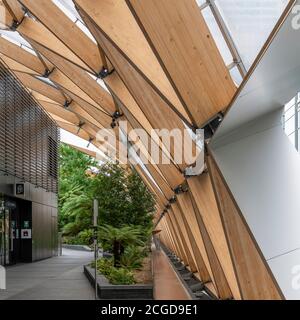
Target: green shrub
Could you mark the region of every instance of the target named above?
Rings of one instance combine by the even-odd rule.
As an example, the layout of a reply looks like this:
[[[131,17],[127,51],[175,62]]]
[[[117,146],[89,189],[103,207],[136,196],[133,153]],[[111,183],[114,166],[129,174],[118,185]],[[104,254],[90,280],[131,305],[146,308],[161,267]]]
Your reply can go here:
[[[65,236],[64,238],[64,242],[65,244],[80,245],[91,245],[93,242],[93,230],[91,229],[87,229],[80,232],[75,236]]]
[[[112,259],[108,259],[102,258],[104,259],[100,259],[99,263],[97,264],[97,268],[98,272],[104,275],[105,276],[109,276],[110,273],[112,268],[113,268],[113,261]]]
[[[116,268],[112,267],[110,273],[107,277],[111,284],[120,285],[128,285],[135,284],[135,281],[134,276],[132,272],[126,269],[122,268]]]
[[[94,231],[92,229],[88,229],[80,232],[77,236],[78,241],[80,241],[80,244],[90,245],[93,243]]]
[[[124,268],[115,268],[113,265],[113,259],[101,258],[97,260],[97,269],[99,273],[103,275],[108,279],[111,284],[120,285],[127,285],[134,284],[135,282],[134,276],[132,272]],[[89,265],[93,268],[95,268],[95,263],[94,261]]]
[[[143,255],[144,250],[142,247],[132,246],[128,246],[125,250],[124,254],[121,257],[121,267],[126,268],[132,270],[138,269],[142,267],[143,257],[144,259],[144,253]]]

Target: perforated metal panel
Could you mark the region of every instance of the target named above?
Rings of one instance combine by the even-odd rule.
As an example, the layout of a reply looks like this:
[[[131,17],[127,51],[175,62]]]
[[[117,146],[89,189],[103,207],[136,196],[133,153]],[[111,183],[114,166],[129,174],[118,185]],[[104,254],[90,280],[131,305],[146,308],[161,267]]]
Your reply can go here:
[[[57,126],[53,119],[49,116],[32,96],[22,85],[14,75],[0,62],[0,170],[31,183],[48,191],[57,193],[58,187],[58,157],[59,131]]]

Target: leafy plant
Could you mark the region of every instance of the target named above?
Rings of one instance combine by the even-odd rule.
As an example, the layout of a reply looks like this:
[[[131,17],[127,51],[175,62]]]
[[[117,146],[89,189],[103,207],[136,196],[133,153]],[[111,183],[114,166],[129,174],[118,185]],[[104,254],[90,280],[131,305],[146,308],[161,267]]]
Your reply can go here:
[[[152,194],[147,188],[141,179],[135,171],[129,172],[119,165],[114,163],[106,163],[99,168],[99,172],[94,178],[92,182],[93,195],[99,200],[99,224],[107,224],[117,228],[125,225],[138,225],[143,226],[146,228],[152,227],[152,213],[154,212],[155,204],[155,200]]]
[[[102,258],[97,260],[97,271],[108,279],[111,284],[122,285],[127,285],[134,284],[135,282],[134,276],[132,272],[124,268],[115,268],[113,265],[113,260],[111,259]],[[91,264],[91,268],[95,268],[95,263],[94,260]]]
[[[92,196],[86,191],[90,190],[89,186],[91,182],[91,178],[87,173],[89,169],[97,165],[96,161],[92,158],[71,147],[61,143],[60,150],[60,158],[59,181],[59,229],[64,232],[72,236],[76,236],[82,230],[86,229],[86,219],[81,220],[82,215],[91,217],[91,213],[86,211],[85,206],[83,208],[83,212],[80,212],[79,206],[90,198]],[[82,198],[76,203],[76,198],[82,196],[86,197],[84,201],[84,197]],[[78,211],[80,213],[80,217],[77,218]],[[73,209],[77,208],[77,211],[74,213]],[[66,224],[69,226],[65,228]],[[83,226],[81,222],[84,222]]]
[[[109,275],[107,276],[111,284],[124,285],[128,285],[135,284],[135,281],[134,276],[132,272],[126,269],[122,268],[112,268]]]
[[[114,256],[114,267],[120,267],[120,259],[124,252],[126,247],[130,245],[139,246],[143,246],[144,244],[142,240],[142,228],[137,226],[125,226],[118,228],[116,228],[110,225],[105,225],[99,227],[98,237],[104,245],[109,245]]]
[[[65,243],[69,244],[82,245],[82,244],[87,245],[91,245],[93,242],[93,235],[94,233],[92,229],[88,229],[80,232],[76,236],[68,237],[65,239]]]
[[[120,263],[122,267],[128,269],[133,270],[141,268],[144,256],[144,250],[142,247],[132,246],[128,246],[125,250],[123,255],[121,256]]]
[[[97,269],[99,273],[103,274],[103,275],[108,277],[110,273],[112,268],[113,268],[113,261],[114,260],[105,258],[101,258],[97,260]],[[91,267],[94,268],[95,268],[95,264],[94,260],[91,264]]]
[[[149,231],[152,230],[152,214],[155,209],[155,198],[145,185],[137,173],[129,170],[116,163],[109,163],[100,164],[90,157],[66,145],[62,144],[60,150],[59,204],[59,228],[67,242],[86,244],[90,244],[90,237],[82,232],[91,228],[93,211],[93,199],[98,199],[99,203],[99,219],[98,223],[101,225],[109,225],[113,227],[122,229],[124,225],[133,225],[142,234],[137,238],[144,243],[149,239]],[[124,237],[119,242],[116,238],[114,250],[109,240],[102,240],[103,249],[118,251],[120,256],[124,251],[126,246],[130,244],[141,245],[137,243],[131,242],[130,237],[124,242]],[[116,253],[115,261],[118,265],[119,258]],[[90,174],[91,170],[96,174]]]

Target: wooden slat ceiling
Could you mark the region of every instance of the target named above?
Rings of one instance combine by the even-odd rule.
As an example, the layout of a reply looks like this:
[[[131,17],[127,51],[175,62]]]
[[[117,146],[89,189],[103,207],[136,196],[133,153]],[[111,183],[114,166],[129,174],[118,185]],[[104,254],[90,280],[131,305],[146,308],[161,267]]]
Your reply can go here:
[[[97,129],[110,129],[115,112],[119,111],[134,129],[144,128],[149,135],[153,129],[185,129],[184,123],[192,128],[199,128],[228,105],[235,91],[233,82],[195,1],[189,0],[175,1],[167,0],[163,1],[155,0],[142,1],[128,0],[74,0],[74,5],[90,33],[89,35],[64,13],[54,2],[47,0],[2,0],[0,4],[6,13],[1,22],[1,28],[14,30],[30,44],[33,50],[26,50],[0,36],[0,57],[45,109],[56,117],[58,124],[72,132],[95,142]],[[171,196],[171,190],[184,181],[183,173],[188,163],[175,164],[173,158],[175,150],[182,147],[177,140],[168,150],[158,137],[160,150],[171,159],[170,165],[152,165],[148,167],[156,181],[161,184],[165,195]],[[95,81],[105,66],[113,72],[103,79],[108,91]]]
[[[186,127],[193,129],[201,128],[221,111],[227,108],[236,89],[228,71],[204,20],[194,0],[145,0],[72,0],[85,27],[81,28],[75,19],[71,19],[51,0],[0,0],[0,5],[6,15],[0,17],[0,28],[17,33],[32,47],[27,49],[0,36],[0,58],[41,105],[54,119],[59,127],[91,142],[109,157],[115,152],[118,159],[120,153],[111,145],[105,147],[97,138],[100,128],[103,135],[109,136],[118,132],[119,121],[126,120],[132,132],[128,138],[136,139],[139,135],[134,131],[143,128],[149,136],[154,129],[180,130],[182,134]],[[154,220],[158,222],[161,212],[171,213],[176,209],[179,216],[181,208],[176,205],[169,206],[177,187],[185,183],[184,171],[190,162],[176,163],[174,159],[175,150],[182,150],[181,141],[174,140],[168,147],[157,134],[152,141],[161,153],[170,159],[170,164],[153,164],[145,145],[140,146],[139,152],[151,162],[144,165],[136,164],[135,168],[157,200]],[[193,263],[192,252],[185,252],[189,243],[195,255],[200,257],[193,239],[184,234],[182,239],[176,238],[177,225],[161,221],[167,233],[176,237],[169,242]],[[202,255],[208,270],[211,270],[203,249]],[[188,143],[195,148],[195,142],[190,138]],[[111,127],[113,120],[117,123],[116,129]],[[188,202],[184,210],[192,210]],[[195,226],[191,226],[198,242]],[[115,120],[116,111],[122,116]],[[80,150],[93,156],[88,150]],[[186,217],[180,222],[183,226]]]

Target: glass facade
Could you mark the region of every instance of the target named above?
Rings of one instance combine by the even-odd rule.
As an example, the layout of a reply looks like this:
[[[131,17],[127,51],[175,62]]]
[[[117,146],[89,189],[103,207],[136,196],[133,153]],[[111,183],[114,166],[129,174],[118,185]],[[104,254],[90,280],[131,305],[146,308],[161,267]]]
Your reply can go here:
[[[299,113],[300,93],[297,94],[297,95],[286,104],[284,108],[283,121],[283,127],[285,132],[294,146],[299,152],[299,123],[300,117]]]

